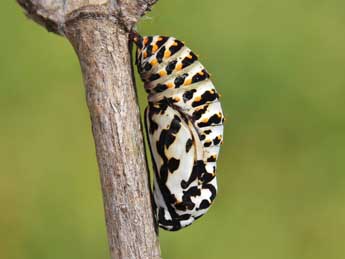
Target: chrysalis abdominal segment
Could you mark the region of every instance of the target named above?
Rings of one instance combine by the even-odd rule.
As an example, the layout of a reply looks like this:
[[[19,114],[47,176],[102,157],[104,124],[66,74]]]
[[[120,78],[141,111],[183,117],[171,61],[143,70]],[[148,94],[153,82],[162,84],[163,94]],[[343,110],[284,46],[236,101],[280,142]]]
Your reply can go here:
[[[178,230],[189,225],[195,220],[205,214],[215,198],[217,190],[216,173],[216,163],[219,151],[219,147],[223,138],[223,125],[224,119],[217,91],[211,81],[210,76],[193,52],[180,41],[172,37],[160,36],[148,36],[142,37],[136,33],[132,33],[132,39],[137,46],[136,62],[138,70],[148,95],[148,106],[145,111],[145,118],[148,140],[153,161],[155,178],[154,183],[154,199],[156,207],[156,215],[160,227],[172,231]]]

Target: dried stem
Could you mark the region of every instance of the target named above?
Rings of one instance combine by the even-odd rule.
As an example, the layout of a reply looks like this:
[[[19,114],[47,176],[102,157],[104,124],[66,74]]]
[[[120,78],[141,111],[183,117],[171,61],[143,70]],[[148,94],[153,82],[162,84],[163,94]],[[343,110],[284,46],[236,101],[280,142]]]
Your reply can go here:
[[[145,155],[139,110],[133,81],[130,54],[130,48],[128,44],[128,33],[132,27],[156,0],[117,0],[81,0],[69,1],[59,0],[55,1],[47,0],[17,0],[25,9],[28,16],[44,26],[50,31],[66,36],[73,46],[80,60],[85,86],[87,103],[90,113],[103,194],[106,221],[111,258],[116,259],[133,258],[160,258],[159,242],[156,235],[154,223]]]

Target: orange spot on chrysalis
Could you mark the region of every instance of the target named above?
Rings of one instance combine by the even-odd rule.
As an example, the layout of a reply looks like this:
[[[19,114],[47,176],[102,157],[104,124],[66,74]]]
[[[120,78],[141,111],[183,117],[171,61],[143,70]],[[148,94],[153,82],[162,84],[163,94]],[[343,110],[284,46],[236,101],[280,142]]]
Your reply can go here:
[[[196,96],[194,99],[194,101],[199,102],[201,100],[201,96]]]
[[[167,58],[171,56],[171,53],[168,49],[166,52],[165,50],[164,57]]]
[[[158,63],[157,59],[153,59],[150,63],[152,66],[156,65]]]
[[[170,82],[166,84],[167,88],[169,88],[169,89],[174,87],[174,84],[171,82]]]
[[[162,77],[168,74],[167,73],[165,70],[161,70],[159,73],[160,77]]]
[[[143,42],[144,45],[146,45],[148,41],[148,38],[146,37],[144,37]]]
[[[181,63],[177,64],[177,65],[175,69],[177,71],[181,70],[183,66],[182,63]]]
[[[192,83],[192,79],[191,78],[186,80],[185,79],[184,85],[186,86],[191,84]]]
[[[153,53],[157,51],[158,47],[155,43],[152,48],[152,51]]]

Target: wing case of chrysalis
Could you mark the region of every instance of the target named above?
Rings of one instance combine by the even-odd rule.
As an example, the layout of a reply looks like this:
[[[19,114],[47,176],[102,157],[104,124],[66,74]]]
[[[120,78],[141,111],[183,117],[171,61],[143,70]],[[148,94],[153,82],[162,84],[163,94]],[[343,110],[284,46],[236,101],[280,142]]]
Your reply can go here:
[[[197,56],[182,42],[172,37],[160,36],[147,36],[143,37],[133,31],[131,38],[137,46],[136,63],[140,75],[148,95],[148,106],[145,111],[145,119],[147,134],[153,162],[155,178],[154,183],[154,199],[156,207],[156,216],[160,227],[171,231],[175,231],[187,226],[207,212],[216,196],[217,189],[216,174],[216,163],[223,138],[223,128],[224,118],[219,99],[219,95],[210,79],[210,75],[199,61]]]

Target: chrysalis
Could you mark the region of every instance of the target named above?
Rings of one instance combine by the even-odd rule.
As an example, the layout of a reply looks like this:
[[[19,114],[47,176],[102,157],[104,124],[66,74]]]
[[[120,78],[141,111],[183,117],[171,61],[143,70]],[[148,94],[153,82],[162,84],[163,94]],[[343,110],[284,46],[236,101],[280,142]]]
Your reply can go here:
[[[137,46],[136,64],[145,88],[148,94],[148,106],[145,111],[146,129],[154,167],[154,199],[156,207],[156,215],[160,227],[171,231],[175,231],[187,226],[206,213],[215,198],[217,190],[216,173],[216,163],[223,136],[223,126],[224,118],[219,100],[219,96],[204,66],[198,61],[198,57],[182,42],[172,37],[160,36],[148,36],[142,37],[136,33],[132,33],[132,39]]]

